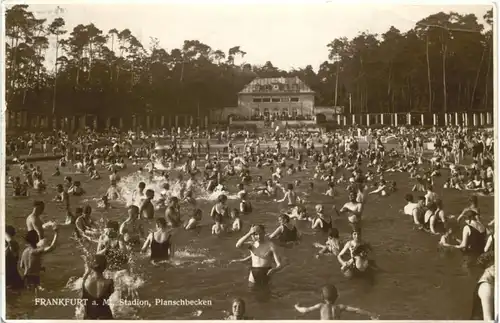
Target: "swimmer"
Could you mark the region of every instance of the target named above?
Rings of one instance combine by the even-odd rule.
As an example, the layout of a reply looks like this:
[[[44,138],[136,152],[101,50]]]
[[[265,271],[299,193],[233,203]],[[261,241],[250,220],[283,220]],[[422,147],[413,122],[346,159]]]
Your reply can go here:
[[[278,219],[279,219],[279,225],[277,229],[267,237],[270,239],[274,239],[277,238],[281,243],[295,242],[299,240],[299,234],[296,226],[290,223],[290,217],[285,214],[281,214]]]
[[[142,202],[139,211],[139,215],[146,219],[153,219],[154,217],[154,213],[155,209],[153,204],[152,201],[154,197],[154,191],[150,189],[147,189],[145,193],[145,198]]]
[[[317,254],[315,258],[319,258],[320,255],[327,254],[331,254],[336,256],[339,254],[340,250],[340,246],[341,242],[340,243],[339,233],[338,229],[334,228],[330,228],[328,232],[328,236],[327,240],[324,245],[317,243],[314,244],[315,247],[320,249]]]
[[[275,273],[280,271],[283,266],[276,245],[271,241],[266,239],[265,229],[263,225],[253,225],[248,233],[238,240],[236,244],[237,249],[243,247],[249,238],[252,237],[253,239],[249,248],[251,256],[251,268],[248,280],[251,287],[258,286],[268,286],[271,276]],[[274,261],[275,265],[274,269],[270,264]]]
[[[225,319],[230,320],[250,320],[253,319],[245,315],[246,307],[244,300],[240,298],[235,298],[232,303],[231,311],[231,315],[230,315]]]
[[[351,312],[366,316],[373,320],[378,320],[378,315],[358,308],[340,304],[336,305],[335,303],[338,298],[338,292],[335,286],[331,285],[327,285],[322,288],[322,292],[323,302],[322,302],[310,307],[303,307],[298,304],[294,305],[296,310],[303,314],[315,311],[320,311],[320,320],[340,320],[341,312]]]

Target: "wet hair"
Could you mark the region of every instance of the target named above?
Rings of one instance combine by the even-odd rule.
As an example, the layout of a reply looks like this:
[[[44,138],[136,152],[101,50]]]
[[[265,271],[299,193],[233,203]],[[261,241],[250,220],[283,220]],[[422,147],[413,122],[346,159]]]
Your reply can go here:
[[[328,235],[329,237],[338,239],[339,237],[339,232],[337,228],[330,228],[328,232]]]
[[[285,222],[287,223],[290,222],[290,217],[286,214],[282,214],[278,217],[281,219]]]
[[[165,219],[166,218],[160,217],[156,219],[156,224],[161,227],[164,228],[167,226],[167,223]]]
[[[150,189],[147,189],[145,193],[148,198],[151,197],[151,198],[154,197],[154,192],[155,194],[154,190]]]
[[[414,198],[412,194],[406,194],[405,196],[405,200],[408,202],[412,203],[414,202]]]
[[[428,204],[427,207],[430,211],[436,211],[437,209],[437,204],[434,202],[432,202]]]
[[[139,213],[139,207],[138,207],[135,205],[130,205],[129,207],[128,205],[128,210],[133,210],[137,213]]]
[[[92,270],[93,270],[98,273],[103,273],[104,271],[107,267],[107,260],[105,256],[103,255],[95,255],[91,265]]]
[[[90,215],[92,213],[92,209],[90,205],[86,205],[83,209],[83,213],[86,215]]]
[[[106,222],[106,228],[113,229],[113,230],[118,231],[119,229],[119,225],[117,221],[111,220]]]
[[[224,194],[222,194],[218,196],[218,202],[222,202],[220,203],[227,201],[227,196]]]
[[[33,207],[36,208],[41,208],[45,207],[45,203],[43,201],[37,200],[33,202]]]
[[[330,303],[335,303],[338,297],[338,292],[337,288],[333,285],[329,284],[331,285],[325,285],[321,290],[323,298],[324,301]]]
[[[246,304],[244,300],[240,298],[234,298],[232,302],[232,304],[238,303],[239,305],[240,303],[241,308],[241,312],[244,313],[246,309]]]
[[[144,189],[146,186],[147,185],[143,182],[140,182],[138,185],[138,187]]]
[[[5,229],[5,233],[11,237],[15,236],[16,231],[15,228],[11,225],[7,225]]]
[[[25,236],[25,241],[30,245],[35,248],[39,241],[39,237],[38,233],[34,230],[31,230],[27,232]]]
[[[467,210],[464,214],[465,221],[466,220],[475,220],[478,214],[476,214],[478,213],[472,210]]]

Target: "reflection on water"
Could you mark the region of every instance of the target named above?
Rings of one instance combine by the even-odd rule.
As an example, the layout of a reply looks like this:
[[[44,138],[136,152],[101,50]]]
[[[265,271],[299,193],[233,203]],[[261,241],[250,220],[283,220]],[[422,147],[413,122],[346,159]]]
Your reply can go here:
[[[281,248],[289,266],[272,277],[271,290],[264,292],[251,291],[248,287],[248,264],[227,264],[230,260],[244,257],[248,252],[234,248],[239,234],[216,238],[210,234],[209,211],[216,197],[204,192],[200,185],[196,186],[197,205],[203,212],[202,229],[192,232],[178,231],[174,237],[176,256],[167,264],[152,267],[146,254],[135,257],[129,275],[120,278],[124,293],[129,289],[136,289],[140,299],[200,299],[211,300],[211,306],[153,306],[149,308],[139,306],[117,307],[113,309],[118,318],[167,319],[222,319],[230,306],[230,298],[241,297],[246,300],[249,315],[258,319],[316,319],[316,314],[298,315],[293,307],[296,302],[312,304],[320,300],[319,288],[326,283],[335,283],[340,293],[339,302],[358,306],[380,314],[382,319],[442,319],[455,320],[468,318],[471,306],[471,296],[475,286],[475,273],[464,272],[462,268],[463,257],[457,252],[438,250],[436,238],[413,229],[409,218],[398,213],[404,204],[404,196],[412,187],[405,173],[387,174],[386,180],[397,180],[399,191],[385,198],[370,196],[364,215],[363,237],[373,246],[377,265],[383,270],[375,276],[374,281],[348,280],[341,275],[338,263],[334,258],[326,256],[316,260],[314,242],[324,243],[325,237],[313,233],[306,223],[296,224],[302,233],[302,241],[292,248]],[[63,233],[55,251],[45,257],[44,264],[48,271],[42,277],[46,297],[79,297],[83,267],[81,246],[69,239],[70,233]],[[127,215],[123,207],[132,200],[132,192],[142,180],[160,197],[162,180],[156,177],[150,182],[148,173],[137,173],[135,169],[128,169],[119,185],[125,199],[116,203],[117,208],[108,210],[96,209],[96,202],[107,190],[107,180],[91,181],[81,175],[73,175],[73,180],[80,180],[89,196],[71,199],[72,208],[85,203],[92,205],[94,219],[105,221],[112,219],[123,221]],[[33,306],[33,295],[26,293],[16,294],[8,292],[7,313],[9,318],[27,318],[62,319],[72,318],[79,312],[74,308],[52,308]],[[277,225],[277,217],[284,207],[265,198],[252,196],[253,213],[242,217],[244,233],[253,224],[262,223],[270,233]],[[21,245],[25,226],[25,217],[31,210],[30,200],[14,199],[7,195],[6,224],[12,224],[19,230],[17,238]],[[340,196],[332,198],[321,195],[326,189],[326,183],[315,183],[314,192],[308,192],[307,212],[311,214],[316,203],[342,205],[347,198],[342,186],[337,188]],[[448,190],[444,194],[440,188],[446,175],[436,181],[436,191],[443,199],[447,214],[457,214],[464,205],[467,192]],[[43,220],[64,221],[65,216],[55,204],[48,202]],[[493,216],[493,198],[479,197],[482,214],[488,222]],[[298,179],[304,183],[297,191],[305,194],[311,173],[299,173],[283,180],[284,185]],[[350,230],[345,218],[333,218],[343,240],[348,239]],[[62,178],[47,178],[49,191],[43,198],[47,201],[54,193],[53,188]],[[234,178],[226,182],[231,196],[235,196],[238,179]],[[40,163],[45,174],[52,173],[54,162]],[[175,181],[168,181],[173,195],[179,194],[181,187]],[[254,171],[265,179],[270,176],[269,169]],[[237,200],[229,200],[229,208],[237,207]],[[183,205],[183,216],[189,214]],[[157,211],[157,216],[163,216],[163,211]],[[347,315],[346,319],[359,318]],[[176,178],[174,171],[169,178]],[[120,298],[126,294],[113,295]]]

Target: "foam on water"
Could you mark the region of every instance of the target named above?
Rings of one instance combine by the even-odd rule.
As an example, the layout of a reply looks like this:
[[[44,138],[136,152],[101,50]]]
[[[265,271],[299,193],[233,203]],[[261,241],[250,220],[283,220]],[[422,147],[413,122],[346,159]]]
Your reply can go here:
[[[146,190],[150,189],[155,192],[154,202],[158,202],[161,198],[163,189],[163,184],[168,183],[170,187],[170,196],[175,196],[181,199],[181,193],[183,189],[183,184],[176,180],[167,180],[161,176],[153,176],[152,179],[148,173],[136,172],[122,178],[117,185],[121,193],[120,202],[124,203],[127,205],[135,205],[140,206],[140,200],[133,200],[133,192],[137,189],[138,183],[142,182],[146,183]],[[220,195],[225,194],[230,199],[236,199],[239,197],[235,194],[231,194],[218,187],[212,192],[207,191],[201,184],[194,184],[193,189],[194,197],[198,200],[202,200],[213,201],[217,200]]]

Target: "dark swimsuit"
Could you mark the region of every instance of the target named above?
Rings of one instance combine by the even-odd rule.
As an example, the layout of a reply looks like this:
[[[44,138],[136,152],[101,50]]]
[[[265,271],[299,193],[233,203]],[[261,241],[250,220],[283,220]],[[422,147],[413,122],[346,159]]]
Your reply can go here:
[[[151,250],[150,259],[153,260],[157,261],[162,260],[168,260],[170,256],[169,251],[170,253],[170,245],[171,245],[170,241],[171,235],[169,235],[167,239],[164,242],[160,243],[156,241],[154,235],[153,235],[151,243]]]
[[[127,265],[129,260],[127,255],[121,250],[119,248],[119,243],[117,243],[117,245],[113,247],[108,247],[105,254],[109,265],[108,268],[109,270],[114,271],[122,270]]]
[[[468,240],[468,244],[464,250],[466,254],[474,256],[478,256],[484,252],[484,250],[486,243],[487,238],[487,234],[486,230],[483,232],[478,231],[477,229],[469,225],[467,225],[470,229],[471,233]]]
[[[318,229],[321,231],[326,233],[332,228],[332,224],[331,222],[327,222],[327,221],[321,218],[319,218],[322,223],[322,227]]]
[[[280,242],[286,243],[287,242],[292,242],[297,241],[298,237],[297,232],[297,230],[295,226],[291,229],[284,225],[283,224],[283,229],[282,233],[279,237]]]
[[[90,294],[86,289],[84,283],[82,285],[82,294],[81,299],[86,300],[84,308],[85,308],[84,315],[84,320],[98,320],[100,319],[105,320],[109,320],[113,319],[113,315],[110,306],[106,302],[112,294],[111,289],[112,285],[111,284],[109,290],[103,296],[99,297],[95,297]]]
[[[6,281],[6,286],[9,288],[19,288],[23,286],[23,280],[20,275],[17,268],[19,257],[17,256],[9,248],[6,250],[5,257]]]
[[[251,267],[251,269],[250,270],[254,279],[254,285],[261,286],[269,285],[268,284],[270,280],[268,273],[271,268],[272,267]]]

